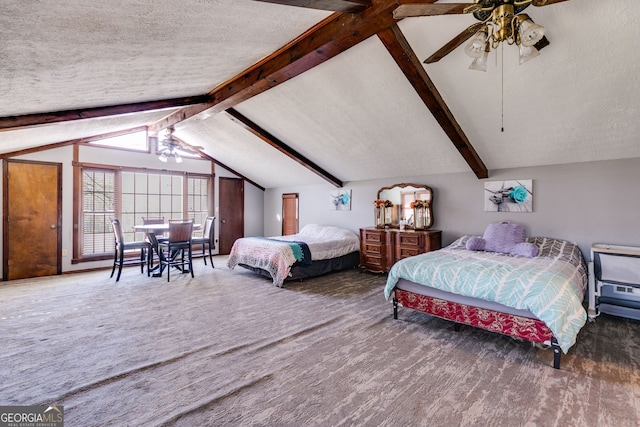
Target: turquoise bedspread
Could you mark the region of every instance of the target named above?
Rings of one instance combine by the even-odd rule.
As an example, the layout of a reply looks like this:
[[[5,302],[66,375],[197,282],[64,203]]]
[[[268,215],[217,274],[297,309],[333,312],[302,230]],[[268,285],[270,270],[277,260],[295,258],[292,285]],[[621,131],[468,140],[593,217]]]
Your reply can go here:
[[[554,239],[538,238],[529,240],[539,246],[540,254],[534,258],[464,250],[464,243],[469,236],[465,236],[444,249],[404,259],[396,263],[390,271],[385,289],[385,298],[389,299],[397,282],[401,278],[423,285],[466,296],[493,301],[518,309],[527,309],[551,329],[564,353],[575,343],[577,334],[586,321],[586,313],[582,304],[587,276],[583,257],[578,247],[572,243]]]

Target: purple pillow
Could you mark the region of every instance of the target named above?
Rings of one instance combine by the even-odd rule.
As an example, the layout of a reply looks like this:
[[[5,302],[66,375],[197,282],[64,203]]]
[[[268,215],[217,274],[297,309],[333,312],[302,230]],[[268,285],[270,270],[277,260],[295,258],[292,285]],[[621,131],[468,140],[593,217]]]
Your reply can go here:
[[[467,241],[465,246],[467,250],[472,251],[484,251],[486,242],[484,239],[478,236],[471,236]]]
[[[504,222],[489,224],[484,233],[483,237],[486,242],[485,245],[485,251],[504,253],[509,253],[514,246],[525,241],[525,230],[524,226],[513,224],[507,221]]]
[[[518,243],[511,249],[510,254],[514,255],[518,255],[530,258],[537,257],[539,250],[538,246],[532,243],[524,243]]]

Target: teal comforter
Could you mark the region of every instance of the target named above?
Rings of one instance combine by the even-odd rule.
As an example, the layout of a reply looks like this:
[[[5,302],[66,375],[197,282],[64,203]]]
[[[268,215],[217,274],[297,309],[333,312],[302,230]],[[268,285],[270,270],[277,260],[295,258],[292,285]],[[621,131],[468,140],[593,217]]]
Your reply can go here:
[[[486,252],[466,251],[465,242],[471,236],[465,236],[444,249],[404,259],[394,264],[389,274],[385,289],[385,298],[389,299],[398,280],[402,278],[423,285],[466,296],[493,301],[513,308],[528,310],[550,328],[564,353],[575,343],[578,332],[586,322],[586,313],[582,303],[587,283],[586,266],[581,252],[575,244],[557,239],[539,238],[527,239],[539,247],[539,256],[532,258]]]

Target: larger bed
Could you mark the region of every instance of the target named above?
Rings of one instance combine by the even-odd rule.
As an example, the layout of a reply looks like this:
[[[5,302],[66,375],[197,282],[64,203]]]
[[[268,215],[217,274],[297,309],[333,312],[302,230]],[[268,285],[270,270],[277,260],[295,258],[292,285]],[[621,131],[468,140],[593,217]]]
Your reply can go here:
[[[359,261],[359,238],[354,232],[340,227],[312,224],[307,224],[299,233],[292,235],[272,237],[249,237],[236,240],[231,250],[227,264],[230,269],[240,266],[272,279],[275,286],[282,287],[286,280],[298,280],[340,270],[358,267]]]
[[[561,352],[565,353],[575,343],[578,332],[586,322],[586,312],[582,304],[587,286],[587,272],[585,260],[577,245],[563,240],[548,238],[528,238],[525,243],[536,247],[537,255],[529,257],[505,253],[489,252],[467,249],[469,240],[478,236],[464,236],[441,250],[404,259],[395,264],[390,271],[385,288],[385,297],[394,301],[394,318],[398,319],[398,306],[409,308],[454,321],[457,329],[461,323],[551,346],[554,352],[554,368],[559,369]]]

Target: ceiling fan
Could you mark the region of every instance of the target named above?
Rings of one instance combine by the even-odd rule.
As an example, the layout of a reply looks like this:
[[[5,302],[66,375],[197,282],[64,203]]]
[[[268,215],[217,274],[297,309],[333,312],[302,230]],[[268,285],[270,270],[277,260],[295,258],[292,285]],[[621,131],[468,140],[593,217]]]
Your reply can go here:
[[[167,133],[162,139],[158,140],[158,150],[162,150],[158,160],[165,162],[172,158],[179,164],[182,160],[181,154],[185,154],[200,155],[200,151],[205,148],[201,146],[194,146],[187,144],[173,135],[174,127],[172,126],[167,129]]]
[[[471,69],[481,69],[483,64],[490,47],[496,48],[499,43],[503,41],[521,46],[521,63],[530,57],[537,56],[537,51],[548,45],[549,41],[544,35],[544,28],[536,24],[525,14],[520,14],[530,5],[540,7],[562,2],[568,0],[474,0],[474,3],[450,3],[444,4],[404,3],[397,7],[393,13],[394,18],[401,19],[406,17],[431,16],[450,14],[472,14],[479,22],[468,27],[423,62],[428,64],[439,61],[471,37],[476,35],[465,51],[476,59],[473,63],[480,62],[479,68],[472,68],[476,65],[472,63]],[[528,33],[523,37],[522,29],[527,29]],[[527,48],[523,53],[522,47]]]

